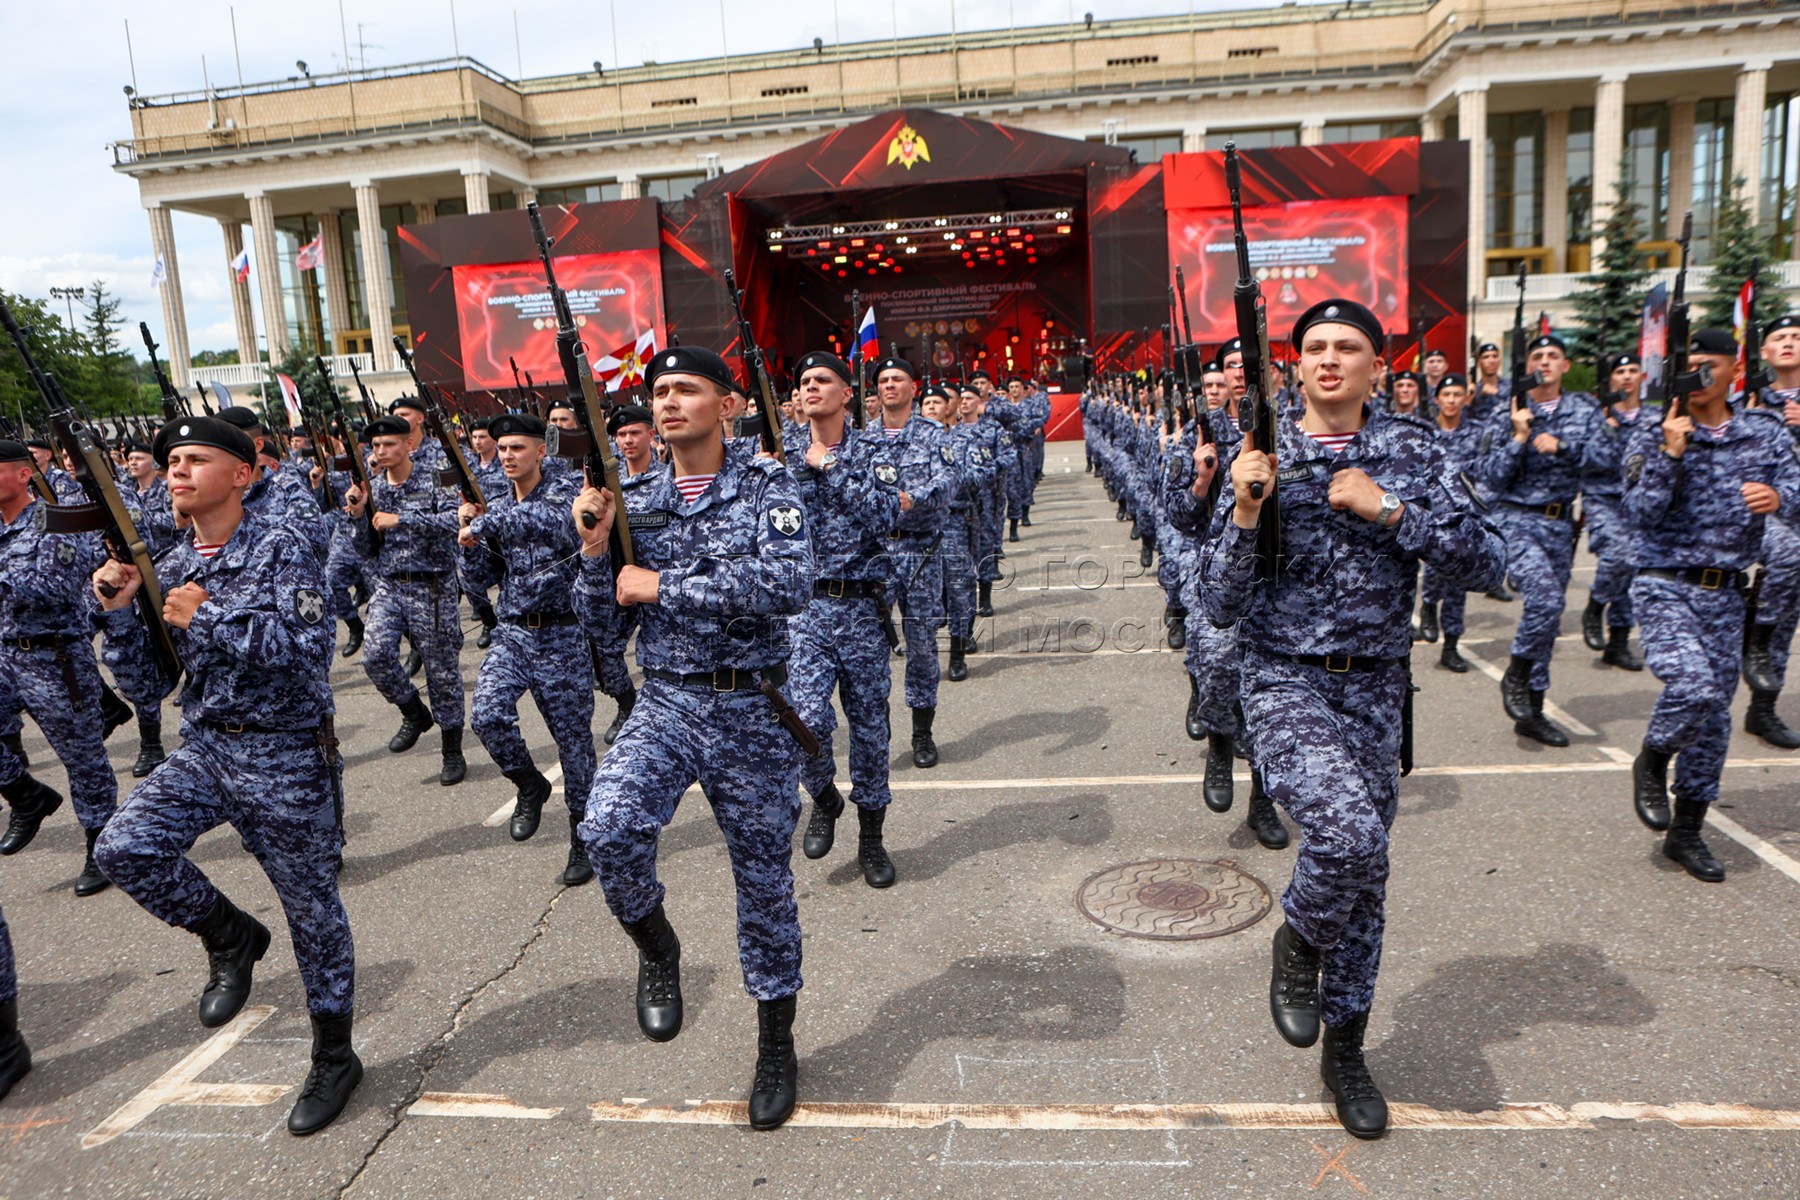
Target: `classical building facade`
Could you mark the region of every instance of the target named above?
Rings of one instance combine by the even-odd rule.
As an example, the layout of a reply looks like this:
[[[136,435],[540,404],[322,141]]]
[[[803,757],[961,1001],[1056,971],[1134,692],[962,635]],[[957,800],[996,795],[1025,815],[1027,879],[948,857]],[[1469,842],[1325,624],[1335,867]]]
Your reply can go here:
[[[524,204],[686,195],[699,183],[881,109],[921,105],[1057,135],[1117,143],[1147,158],[1181,150],[1316,144],[1393,136],[1470,139],[1469,286],[1476,331],[1491,337],[1508,321],[1517,263],[1529,264],[1531,307],[1559,312],[1598,249],[1593,243],[1622,175],[1645,214],[1648,264],[1667,266],[1683,212],[1695,211],[1694,262],[1708,262],[1719,203],[1734,178],[1778,250],[1777,279],[1800,291],[1800,0],[1682,4],[1650,0],[1370,0],[895,39],[703,60],[513,81],[469,58],[128,100],[131,136],[114,144],[115,170],[135,180],[169,278],[162,291],[171,364],[186,386],[188,352],[181,270],[222,270],[248,244],[254,270],[232,289],[239,356],[257,361],[259,327],[276,356],[291,347],[350,356],[393,386],[392,334],[408,332],[396,232],[404,225]],[[220,243],[176,248],[170,214],[177,210],[217,218]],[[324,256],[318,270],[295,270],[298,249],[317,238]],[[253,383],[249,367],[209,370],[229,383]]]

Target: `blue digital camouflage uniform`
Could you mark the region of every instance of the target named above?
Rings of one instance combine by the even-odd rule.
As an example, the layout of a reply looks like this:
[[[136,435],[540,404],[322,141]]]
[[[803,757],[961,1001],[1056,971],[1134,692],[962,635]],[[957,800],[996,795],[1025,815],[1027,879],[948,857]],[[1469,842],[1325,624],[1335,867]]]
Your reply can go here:
[[[357,552],[368,561],[367,574],[374,584],[367,611],[363,667],[383,698],[393,705],[405,705],[419,696],[409,679],[399,650],[402,636],[408,637],[423,659],[432,716],[443,730],[460,730],[464,724],[464,696],[459,657],[463,642],[457,545],[459,493],[441,485],[416,461],[404,483],[392,484],[385,470],[371,478],[374,512],[396,514],[399,522],[383,532],[380,553],[373,552],[366,515],[349,522]]]
[[[1734,577],[1756,561],[1763,542],[1765,518],[1749,511],[1740,492],[1743,482],[1765,483],[1777,490],[1781,511],[1800,512],[1800,465],[1796,465],[1790,436],[1771,413],[1739,411],[1718,431],[1696,428],[1679,460],[1664,453],[1661,423],[1647,420],[1631,435],[1624,463],[1624,509],[1632,533],[1632,551],[1638,570],[1631,585],[1649,669],[1662,684],[1644,740],[1650,749],[1678,756],[1672,792],[1679,798],[1704,805],[1716,799],[1730,735],[1730,704],[1738,682],[1745,604]],[[1660,576],[1658,571],[1713,567],[1719,574],[1693,583]]]
[[[568,471],[543,476],[529,495],[518,501],[510,482],[489,498],[489,508],[468,526],[478,541],[464,552],[464,578],[483,588],[499,584],[495,608],[499,621],[480,669],[470,712],[470,725],[502,772],[519,771],[533,764],[518,726],[518,699],[529,690],[557,747],[564,778],[565,801],[571,813],[582,813],[595,766],[591,664],[587,639],[574,614],[570,593],[579,572],[579,540],[569,510],[581,476]],[[485,539],[496,538],[506,557],[502,579]]]
[[[246,513],[255,515],[270,524],[281,525],[300,535],[303,545],[307,546],[322,565],[328,558],[331,532],[320,511],[317,500],[308,485],[291,471],[266,469],[244,494],[243,505]]]
[[[510,484],[506,478],[497,453],[486,463],[482,462],[477,454],[471,453],[467,456],[470,469],[484,498],[490,501],[496,496],[510,490]],[[486,589],[474,586],[463,567],[460,558],[458,566],[462,591],[477,608],[489,602]]]
[[[945,621],[943,597],[943,532],[957,478],[942,455],[939,427],[914,414],[894,437],[879,426],[869,426],[870,435],[887,440],[889,466],[875,466],[876,481],[896,487],[911,496],[912,508],[899,516],[886,545],[895,585],[891,591],[898,601],[906,652],[905,697],[909,709],[936,708],[940,673],[936,634]]]
[[[1365,409],[1365,426],[1337,456],[1284,420],[1277,427],[1278,487],[1286,555],[1277,583],[1254,579],[1255,532],[1238,529],[1231,519],[1235,499],[1228,484],[1222,487],[1219,518],[1204,553],[1201,598],[1210,620],[1221,626],[1241,621],[1243,714],[1267,792],[1303,830],[1294,875],[1281,901],[1288,921],[1321,955],[1321,1014],[1326,1024],[1338,1028],[1370,1009],[1380,959],[1388,862],[1388,832],[1397,811],[1402,705],[1408,685],[1409,615],[1412,610],[1415,564],[1423,558],[1466,589],[1485,590],[1500,579],[1504,553],[1500,538],[1475,515],[1463,485],[1447,467],[1437,440],[1422,422]],[[1391,530],[1329,506],[1326,499],[1332,474],[1357,467],[1406,504]]]
[[[323,719],[335,711],[328,675],[334,639],[323,591],[323,567],[299,534],[248,513],[223,548],[210,560],[182,540],[157,561],[158,580],[166,590],[196,582],[209,593],[187,629],[170,629],[189,678],[180,695],[183,743],[129,797],[95,844],[95,860],[107,876],[151,914],[173,926],[190,927],[211,912],[219,891],[187,854],[201,834],[230,823],[265,871],[284,909],[311,1014],[341,1016],[354,1007],[354,957],[350,927],[336,883],[341,851],[341,762]],[[108,623],[131,617],[129,609],[105,615]]]
[[[1766,520],[1761,558],[1763,565],[1757,599],[1756,625],[1770,627],[1768,652],[1777,691],[1785,687],[1785,670],[1796,631],[1800,626],[1800,533],[1795,526],[1800,517],[1784,510]],[[1800,389],[1779,389],[1770,387],[1762,392],[1762,403],[1777,414],[1785,414],[1787,404],[1800,403]],[[1784,426],[1800,455],[1800,436],[1795,427],[1786,425],[1784,415]]]
[[[837,719],[831,701],[837,691],[849,729],[850,799],[861,808],[878,809],[890,803],[889,775],[891,655],[880,620],[891,570],[887,560],[886,537],[901,513],[897,489],[875,477],[878,468],[894,469],[893,456],[880,430],[857,430],[847,421],[833,467],[818,472],[804,464],[811,441],[810,425],[800,430],[787,444],[788,462],[807,518],[817,579],[806,609],[790,622],[789,700],[825,749],[821,755],[802,760],[800,779],[809,796],[816,797],[836,781],[832,746]]]
[[[101,623],[102,636],[100,658],[118,683],[120,693],[129,701],[140,723],[159,726],[161,721],[160,703],[174,685],[163,678],[153,661],[127,648],[105,623]],[[153,478],[149,487],[140,492],[128,475],[119,488],[121,498],[134,525],[153,558],[166,550],[176,539],[175,519],[166,483],[159,477]],[[98,609],[90,592],[85,599],[97,616]]]
[[[1625,447],[1635,427],[1644,420],[1659,424],[1661,413],[1641,406],[1633,411],[1617,409],[1617,427],[1603,418],[1598,427],[1598,443],[1582,474],[1582,512],[1587,531],[1589,551],[1598,559],[1591,593],[1592,601],[1608,606],[1606,625],[1613,629],[1629,629],[1636,623],[1629,594],[1633,571],[1630,534],[1622,512],[1623,489],[1622,468]]]
[[[0,669],[66,769],[77,819],[88,832],[102,828],[115,811],[118,783],[105,751],[99,707],[102,683],[92,644],[93,625],[90,578],[106,556],[99,534],[50,534],[43,529],[47,505],[34,494],[12,523],[0,518]],[[12,752],[0,746],[0,786],[13,784],[24,770]]]
[[[1488,503],[1486,494],[1475,480],[1476,465],[1487,428],[1469,416],[1469,410],[1465,407],[1463,417],[1454,430],[1437,429],[1441,447],[1449,469],[1462,478],[1469,493],[1477,502],[1477,509],[1486,516],[1492,509],[1481,507]],[[1444,634],[1460,638],[1466,630],[1466,591],[1460,586],[1453,585],[1439,568],[1429,562],[1424,565],[1421,593],[1423,602],[1438,604],[1440,625]]]
[[[1548,691],[1552,658],[1571,574],[1575,544],[1574,504],[1585,471],[1602,450],[1599,428],[1603,422],[1598,404],[1588,394],[1563,392],[1553,414],[1531,401],[1534,421],[1525,443],[1514,441],[1508,407],[1499,407],[1484,435],[1476,478],[1494,497],[1489,517],[1505,538],[1508,559],[1506,575],[1519,591],[1523,607],[1510,653],[1532,662],[1528,686],[1535,691]],[[1529,444],[1541,433],[1548,433],[1561,443],[1554,454],[1541,453]]]
[[[1028,484],[1033,472],[1032,461],[1033,440],[1042,427],[1032,423],[1037,412],[1029,397],[1016,403],[1002,390],[989,399],[988,411],[1006,430],[1014,449],[1016,460],[1004,476],[1006,505],[1005,518],[1012,520],[1021,519],[1023,507],[1028,504],[1033,485]]]
[[[1162,484],[1161,498],[1171,529],[1178,533],[1183,574],[1182,599],[1186,611],[1184,664],[1198,691],[1197,717],[1209,732],[1242,739],[1240,658],[1237,625],[1217,626],[1208,617],[1199,597],[1203,586],[1201,554],[1217,511],[1191,492],[1196,478],[1193,455],[1198,434],[1197,425],[1190,424],[1170,453]],[[1226,408],[1206,412],[1219,457],[1219,479],[1224,480],[1227,465],[1244,438]]]
[[[1001,578],[1000,561],[1003,555],[1003,538],[1006,504],[1006,483],[1008,472],[1016,467],[1017,455],[1009,434],[992,412],[995,401],[990,399],[987,410],[974,427],[978,438],[994,462],[994,475],[987,486],[976,497],[974,541],[972,547],[976,560],[978,582],[995,582]]]
[[[625,662],[625,655],[632,633],[637,627],[639,614],[635,605],[613,609],[600,636],[593,641],[593,653],[597,660],[601,692],[615,699],[633,691],[635,687]],[[645,472],[624,476],[620,483],[627,496],[628,507],[632,502],[632,492],[655,475],[668,473],[670,467],[654,459]],[[618,460],[622,472],[626,470],[625,461],[622,456]]]
[[[1046,447],[1047,425],[1052,414],[1052,405],[1048,394],[1041,390],[1032,390],[1021,403],[1027,410],[1027,427],[1031,436],[1024,456],[1028,463],[1022,473],[1023,505],[1027,507],[1034,503],[1037,475],[1042,473]]]
[[[967,640],[972,633],[977,596],[975,549],[979,497],[991,490],[998,468],[977,425],[952,424],[940,432],[941,450],[955,483],[944,528],[944,540],[939,555],[943,560],[944,602],[951,636]]]
[[[596,774],[580,833],[613,915],[627,924],[644,919],[665,897],[655,869],[658,840],[686,789],[697,782],[713,808],[731,860],[737,893],[739,953],[747,992],[758,1001],[789,997],[801,989],[801,935],[790,859],[800,804],[797,788],[798,746],[775,719],[769,700],[755,688],[715,690],[715,676],[696,684],[663,677],[720,672],[766,672],[789,658],[789,619],[810,600],[815,570],[798,485],[780,463],[729,447],[716,479],[691,504],[683,502],[671,475],[660,475],[638,490],[648,519],[633,528],[637,565],[659,573],[658,601],[642,606],[637,660],[647,676],[638,701]],[[613,602],[613,578],[607,557],[583,557],[575,601],[589,630],[597,629]]]

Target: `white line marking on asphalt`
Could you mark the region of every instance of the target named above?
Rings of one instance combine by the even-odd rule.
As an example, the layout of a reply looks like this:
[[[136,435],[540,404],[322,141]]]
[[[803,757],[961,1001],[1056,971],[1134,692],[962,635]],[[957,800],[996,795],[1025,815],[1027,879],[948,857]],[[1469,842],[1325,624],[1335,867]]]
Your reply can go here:
[[[482,821],[485,827],[494,828],[504,824],[510,817],[515,806],[515,800],[509,799]],[[562,777],[562,769],[560,763],[544,774],[545,778],[554,784]],[[563,789],[552,789],[554,794]]]
[[[1800,882],[1800,863],[1780,850],[1764,839],[1750,832],[1731,818],[1717,811],[1717,805],[1709,805],[1707,820],[1728,836],[1751,851],[1764,861],[1796,882]]]
[[[83,1150],[96,1148],[135,1128],[160,1107],[179,1105],[250,1107],[271,1104],[293,1089],[291,1085],[199,1083],[196,1077],[215,1063],[276,1011],[275,1006],[254,1006],[241,1011],[238,1016],[80,1139]]]
[[[1546,700],[1545,711],[1551,718],[1561,723],[1571,732],[1579,736],[1597,736],[1597,732],[1574,718],[1554,703]],[[1490,678],[1500,682],[1505,672],[1475,653],[1464,653],[1464,657]]]
[[[549,1120],[559,1115],[564,1110],[560,1107],[550,1108],[531,1108],[519,1104],[503,1094],[424,1093],[408,1110],[408,1115],[416,1117],[471,1117],[497,1119]]]

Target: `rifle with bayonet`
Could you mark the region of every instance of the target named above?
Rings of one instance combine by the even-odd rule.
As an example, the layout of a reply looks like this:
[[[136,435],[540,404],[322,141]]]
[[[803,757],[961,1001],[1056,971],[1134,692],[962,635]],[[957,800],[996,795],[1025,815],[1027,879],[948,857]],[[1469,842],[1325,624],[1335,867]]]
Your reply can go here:
[[[362,381],[355,357],[351,355],[348,360],[353,379],[358,389],[365,422],[373,421],[380,415],[379,410],[369,389]],[[332,386],[331,390],[334,400],[336,396],[336,389]]]
[[[321,472],[322,508],[328,513],[340,507],[333,488],[331,476],[335,464],[328,438],[328,425],[321,421],[315,421],[301,398],[299,405],[302,427],[312,447],[312,455]],[[315,355],[315,364],[328,391],[335,392],[335,386],[328,367],[322,357]]]
[[[412,357],[399,334],[394,336],[394,343],[397,354],[413,380],[425,407],[425,426],[444,450],[447,466],[436,481],[456,488],[465,502],[485,509],[486,501],[478,481],[447,419],[447,411],[440,389],[421,380]],[[500,562],[505,563],[497,543],[490,539],[490,545]]]
[[[1543,383],[1539,373],[1529,370],[1528,340],[1525,335],[1524,317],[1527,283],[1527,264],[1521,260],[1517,276],[1517,299],[1512,327],[1511,404],[1514,412],[1529,405],[1528,393]]]
[[[1266,453],[1275,463],[1277,415],[1274,399],[1267,394],[1267,364],[1270,358],[1265,299],[1253,272],[1244,227],[1241,194],[1241,169],[1234,141],[1227,141],[1225,151],[1225,174],[1233,216],[1237,274],[1233,297],[1246,390],[1240,403],[1239,424],[1248,448]],[[1273,582],[1281,570],[1282,539],[1279,502],[1273,482],[1266,500],[1260,484],[1251,486],[1253,498],[1265,500],[1258,517],[1256,563],[1258,577]]]
[[[554,244],[544,227],[537,203],[527,204],[527,217],[537,246],[557,320],[557,347],[571,403],[587,443],[583,457],[588,484],[611,491],[614,503],[614,517],[609,538],[615,566],[635,565],[634,550],[619,468],[606,429],[606,417],[598,396],[585,347],[581,340],[567,297],[555,278],[551,249]],[[584,512],[583,523],[591,529],[598,519]]]
[[[157,356],[158,345],[154,341],[146,321],[140,323],[140,333],[147,350],[149,363],[159,388],[164,419],[171,420],[190,412],[183,397],[177,392]]]
[[[25,330],[19,326],[4,299],[0,297],[0,315],[29,376],[45,403],[47,411],[55,411],[53,397],[56,391],[54,381],[38,367],[31,353]],[[33,488],[47,505],[59,505],[59,498],[38,463],[35,454],[28,451],[27,456]],[[22,438],[26,432],[22,429],[19,432]]]
[[[1742,393],[1746,404],[1758,402],[1762,391],[1770,386],[1771,378],[1764,364],[1760,349],[1761,333],[1755,314],[1755,305],[1757,297],[1756,284],[1760,270],[1760,260],[1752,259],[1750,270],[1750,295],[1745,307],[1744,340],[1744,376],[1742,382]]]
[[[726,267],[723,278],[738,327],[738,336],[751,390],[758,396],[760,427],[758,431],[764,450],[779,461],[786,461],[780,424],[780,416],[765,356],[755,338],[742,306],[743,291],[736,286],[733,270]]]
[[[849,357],[855,375],[853,391],[853,423],[855,428],[862,429],[865,425],[865,382],[866,372],[859,343],[860,291],[853,290],[851,298],[851,341]]]
[[[375,509],[372,485],[361,441],[352,427],[343,399],[321,360],[318,366],[325,375],[327,395],[337,422],[339,437],[345,449],[344,464],[351,477],[354,487],[359,489],[364,498],[362,517],[373,554],[379,554],[384,540],[383,533],[374,524]],[[351,363],[352,372],[363,391],[365,411],[372,405],[366,390],[362,386],[353,357]]]
[[[1686,284],[1693,215],[1690,209],[1685,215],[1679,241],[1680,261],[1671,295],[1667,328],[1667,348],[1662,389],[1666,413],[1681,416],[1687,415],[1687,397],[1693,392],[1711,387],[1712,377],[1710,367],[1703,364],[1691,370],[1689,364],[1690,306],[1686,296]]]
[[[204,415],[211,416],[217,415],[211,406],[207,390],[204,385],[196,381],[194,385],[199,396]]]

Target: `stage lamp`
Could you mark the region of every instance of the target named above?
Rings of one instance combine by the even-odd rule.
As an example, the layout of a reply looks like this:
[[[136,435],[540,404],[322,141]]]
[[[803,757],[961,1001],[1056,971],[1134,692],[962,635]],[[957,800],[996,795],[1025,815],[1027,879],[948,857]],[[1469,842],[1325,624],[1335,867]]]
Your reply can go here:
[[[990,217],[990,223],[1003,223],[1003,216],[1000,214],[995,214]]]
[[[847,262],[847,256],[841,254],[834,257],[834,262],[838,264],[842,264]]]
[[[841,235],[845,233],[845,227],[840,225],[838,226],[834,226],[832,231],[834,235]]]
[[[946,226],[948,223],[947,218],[943,218],[939,217],[934,221],[934,225],[940,227]]]
[[[1055,213],[1055,219],[1060,220],[1066,220],[1070,219],[1070,212],[1067,210],[1060,210]]]
[[[850,246],[859,248],[865,245],[865,239],[859,238],[854,238],[849,243]]]
[[[918,248],[910,245],[906,247],[906,254],[915,254]]]
[[[778,230],[774,230],[769,232],[768,236],[771,241],[780,241],[784,236],[782,231]]]
[[[898,228],[897,222],[891,221],[885,223],[884,228],[888,230],[894,230]]]
[[[904,245],[907,244],[909,239],[906,236],[902,235],[895,238],[896,244]]]

